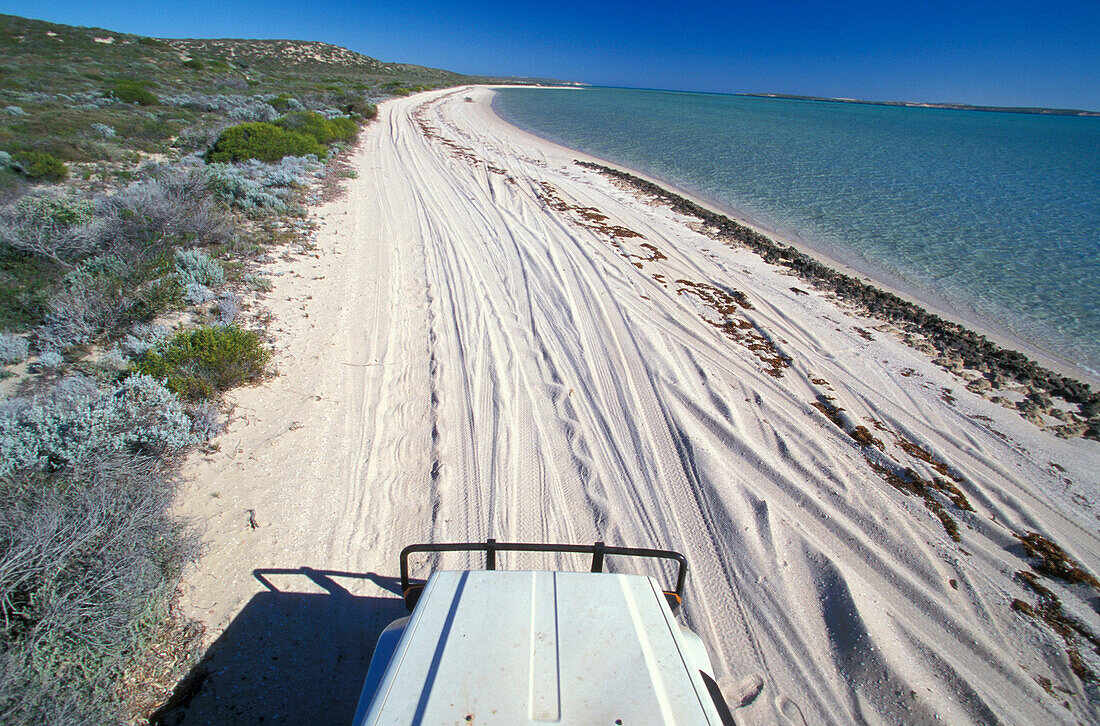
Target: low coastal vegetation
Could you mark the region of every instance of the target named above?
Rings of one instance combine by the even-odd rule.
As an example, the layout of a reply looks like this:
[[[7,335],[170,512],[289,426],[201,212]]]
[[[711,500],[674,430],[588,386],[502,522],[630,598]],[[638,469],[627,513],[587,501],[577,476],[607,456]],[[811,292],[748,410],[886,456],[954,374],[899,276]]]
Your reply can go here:
[[[157,96],[146,88],[146,84],[138,81],[128,80],[118,80],[110,87],[110,94],[121,102],[136,104],[142,106],[154,106],[160,104]]]
[[[237,125],[223,131],[206,156],[207,161],[220,162],[232,162],[256,159],[263,161],[276,161],[288,156],[323,155],[322,146],[312,137],[265,122],[252,122]]]
[[[352,142],[358,134],[357,120],[362,120],[364,116],[342,116],[327,118],[316,112],[308,111],[297,111],[277,119],[274,123],[254,122],[239,124],[224,130],[204,158],[209,162],[236,162],[254,159],[271,162],[280,160],[288,156],[324,156],[329,145],[339,142]],[[373,118],[376,111],[372,104],[364,108],[366,119]]]
[[[271,373],[259,296],[272,288],[259,265],[277,246],[308,249],[310,232],[304,206],[318,199],[335,159],[375,114],[375,104],[386,97],[474,80],[444,71],[384,63],[328,44],[285,41],[161,40],[0,15],[0,558],[0,723],[132,723],[158,708],[190,665],[202,633],[172,609],[182,570],[197,554],[196,532],[169,512],[176,488],[174,468],[186,452],[223,430],[229,414],[221,394]]]
[[[234,325],[216,325],[181,331],[163,345],[148,350],[133,363],[135,372],[163,381],[168,390],[185,400],[198,401],[214,399],[223,392],[238,385],[256,380],[263,375],[270,354],[256,331],[242,329]]]
[[[15,152],[11,157],[10,167],[24,174],[28,179],[55,182],[63,181],[68,175],[68,169],[64,162],[52,155],[46,152],[24,150]]]

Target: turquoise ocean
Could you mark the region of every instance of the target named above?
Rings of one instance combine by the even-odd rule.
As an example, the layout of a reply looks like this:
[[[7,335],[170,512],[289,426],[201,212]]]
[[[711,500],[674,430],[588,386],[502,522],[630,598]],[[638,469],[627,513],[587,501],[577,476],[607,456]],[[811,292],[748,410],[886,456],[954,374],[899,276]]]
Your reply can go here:
[[[1094,377],[1100,377],[1100,118],[895,107],[694,93],[600,88],[573,90],[511,88],[499,91],[493,105],[502,118],[549,140],[637,170],[741,214],[785,240],[808,247],[987,330],[1044,351]]]

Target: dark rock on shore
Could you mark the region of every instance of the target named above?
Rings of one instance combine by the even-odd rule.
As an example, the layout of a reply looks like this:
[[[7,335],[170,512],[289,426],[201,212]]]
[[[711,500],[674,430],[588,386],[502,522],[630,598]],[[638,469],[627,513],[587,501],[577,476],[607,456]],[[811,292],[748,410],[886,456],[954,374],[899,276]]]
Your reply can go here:
[[[981,372],[993,390],[1013,382],[1025,386],[1028,399],[1024,406],[1030,420],[1039,420],[1038,413],[1055,411],[1053,397],[1078,407],[1079,426],[1063,429],[1100,442],[1100,392],[1094,392],[1087,383],[1065,377],[1044,368],[1017,351],[999,347],[980,334],[944,319],[911,302],[835,270],[790,246],[779,244],[764,235],[637,176],[599,164],[577,160],[576,164],[596,171],[630,186],[679,213],[699,219],[716,239],[747,247],[767,262],[785,267],[798,277],[819,290],[833,293],[867,315],[897,325],[907,343],[925,350],[913,336],[918,335],[936,351],[937,364],[956,373],[965,368]]]

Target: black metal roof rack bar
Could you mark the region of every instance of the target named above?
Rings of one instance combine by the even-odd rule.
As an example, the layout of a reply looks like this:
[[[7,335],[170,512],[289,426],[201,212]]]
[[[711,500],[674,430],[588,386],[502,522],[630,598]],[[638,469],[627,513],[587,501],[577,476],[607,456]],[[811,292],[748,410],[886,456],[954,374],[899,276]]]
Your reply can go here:
[[[456,543],[430,543],[409,545],[402,550],[400,556],[400,571],[402,592],[408,590],[410,583],[408,558],[413,553],[479,551],[486,552],[486,570],[496,570],[496,553],[504,551],[578,553],[592,555],[591,572],[603,572],[605,556],[628,556],[672,560],[679,564],[674,592],[682,600],[688,567],[685,556],[675,551],[654,549],[607,546],[602,542],[597,542],[593,545],[496,542],[493,538],[484,542]]]

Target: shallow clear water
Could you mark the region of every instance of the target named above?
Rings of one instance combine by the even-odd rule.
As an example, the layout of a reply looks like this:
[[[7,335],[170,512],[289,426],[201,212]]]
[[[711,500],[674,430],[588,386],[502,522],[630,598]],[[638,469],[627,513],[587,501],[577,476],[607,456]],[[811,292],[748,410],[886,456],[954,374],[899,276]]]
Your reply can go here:
[[[594,88],[586,90],[506,89],[499,92],[494,105],[504,118],[545,138],[636,169],[740,211],[792,241],[800,241],[892,285],[907,289],[994,331],[1008,333],[1098,375],[1100,359],[1100,118],[1067,117],[907,108],[673,92]]]

